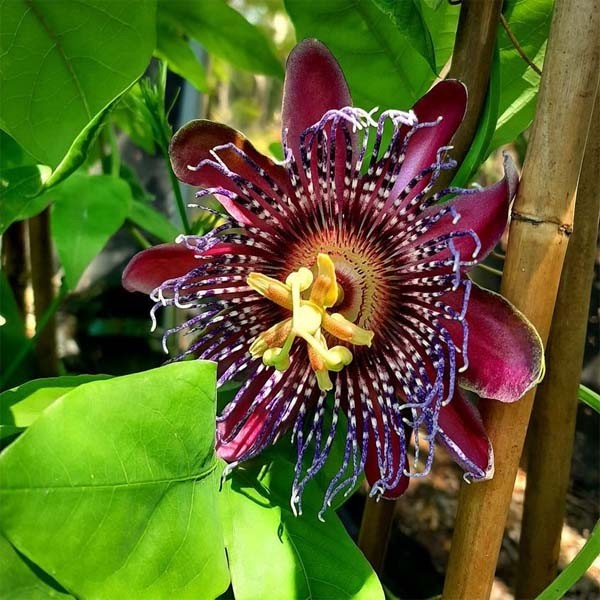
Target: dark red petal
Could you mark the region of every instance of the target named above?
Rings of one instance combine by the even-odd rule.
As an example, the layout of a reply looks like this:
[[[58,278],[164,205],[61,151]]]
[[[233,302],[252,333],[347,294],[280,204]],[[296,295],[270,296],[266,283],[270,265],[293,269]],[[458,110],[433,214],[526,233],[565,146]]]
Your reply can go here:
[[[505,155],[504,167],[505,171],[505,177],[494,185],[472,193],[459,195],[450,202],[427,210],[424,214],[432,214],[448,206],[453,206],[460,215],[460,219],[457,223],[453,223],[453,218],[450,214],[442,219],[431,228],[422,241],[444,235],[456,231],[472,230],[478,237],[482,247],[474,258],[473,253],[476,247],[475,243],[471,237],[457,238],[454,242],[463,260],[470,260],[474,259],[480,262],[492,251],[499,241],[506,228],[510,206],[518,185],[518,174],[510,157]]]
[[[173,169],[178,179],[191,185],[203,187],[220,187],[238,194],[239,190],[235,183],[227,176],[211,165],[207,164],[194,171],[188,167],[196,168],[203,160],[217,161],[211,152],[215,147],[227,144],[232,144],[243,152],[269,177],[285,192],[290,195],[289,179],[284,168],[262,154],[239,132],[225,125],[205,120],[193,120],[186,124],[175,134],[170,143],[169,152]],[[234,173],[253,183],[260,189],[266,190],[268,196],[274,197],[277,195],[257,169],[235,151],[230,149],[221,149],[216,152],[220,160]],[[247,224],[248,219],[230,199],[219,196],[220,200],[233,217]]]
[[[444,80],[436,85],[416,103],[413,109],[420,123],[433,122],[442,117],[441,122],[436,126],[419,129],[412,137],[408,143],[404,160],[399,175],[392,192],[392,197],[401,192],[411,180],[425,169],[435,162],[437,153],[440,147],[448,145],[454,135],[464,116],[467,104],[467,91],[465,86],[462,82],[455,80]],[[409,199],[423,189],[430,178],[426,177],[410,192]],[[404,133],[408,132],[408,127],[404,126]]]
[[[490,479],[494,473],[494,462],[493,451],[484,428],[478,411],[474,405],[464,397],[457,387],[452,400],[447,406],[441,408],[438,421],[440,428],[436,438],[449,452],[453,458],[463,469],[470,479],[477,480],[483,480]]]
[[[191,271],[198,263],[195,252],[183,245],[177,244],[162,244],[138,253],[129,262],[122,275],[122,283],[124,288],[132,292],[137,291],[149,294],[166,280],[182,276]]]
[[[324,44],[314,39],[305,39],[293,49],[288,58],[284,86],[282,112],[282,125],[283,131],[287,130],[287,140],[296,157],[299,157],[299,143],[300,135],[305,129],[319,121],[328,110],[341,108],[352,104],[350,93],[342,71],[336,60]]]
[[[544,372],[544,358],[542,342],[537,332],[524,315],[501,296],[480,288],[473,283],[466,316],[469,329],[468,355],[469,365],[461,380],[462,386],[475,392],[481,396],[507,402],[515,401],[542,379]]]

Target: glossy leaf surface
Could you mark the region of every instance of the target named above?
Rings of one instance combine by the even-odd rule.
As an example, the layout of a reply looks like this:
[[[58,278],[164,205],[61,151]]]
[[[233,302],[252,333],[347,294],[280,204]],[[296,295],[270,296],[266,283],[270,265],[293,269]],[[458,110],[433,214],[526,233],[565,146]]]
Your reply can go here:
[[[6,0],[0,4],[0,70],[4,76],[0,95],[0,123],[38,162],[55,167],[59,164],[80,132],[106,107],[142,74],[148,63],[155,45],[155,0],[142,0],[134,11],[128,3],[115,0],[83,0],[69,4],[65,10],[65,3],[34,0]]]
[[[0,455],[0,530],[15,547],[77,597],[211,598],[220,595],[229,584],[217,499],[218,482],[214,452],[215,385],[216,369],[213,363],[189,361],[137,374],[85,384],[57,400],[27,431]]]

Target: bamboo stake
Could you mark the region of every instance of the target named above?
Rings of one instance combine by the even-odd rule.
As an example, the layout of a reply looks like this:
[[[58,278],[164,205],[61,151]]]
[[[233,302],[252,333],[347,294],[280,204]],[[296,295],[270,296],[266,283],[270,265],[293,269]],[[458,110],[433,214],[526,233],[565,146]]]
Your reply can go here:
[[[38,215],[29,219],[29,235],[32,285],[34,293],[34,308],[36,320],[36,327],[39,327],[40,320],[44,317],[54,298],[54,292],[52,278],[54,271],[52,245],[50,233],[50,209],[48,207]],[[56,321],[55,314],[52,314],[43,330],[37,339],[36,348],[36,354],[40,376],[45,377],[50,377],[58,375],[58,358],[56,338]]]
[[[569,242],[558,294],[547,351],[547,374],[537,393],[527,438],[527,482],[516,589],[518,598],[534,598],[549,585],[556,575],[571,463],[577,408],[577,395],[583,358],[597,237],[600,201],[600,100],[597,96],[578,187],[573,234]]]
[[[547,339],[568,239],[572,224],[575,192],[597,86],[599,67],[600,11],[599,0],[556,0],[541,84],[538,106],[526,157],[521,184],[515,204],[501,290],[536,326],[543,340]],[[535,392],[533,390],[517,403],[482,402],[482,417],[495,451],[496,469],[494,478],[486,482],[462,486],[444,593],[446,600],[477,600],[489,597],[516,474]]]
[[[490,75],[493,52],[503,0],[462,0],[461,9],[451,64],[447,77],[459,79],[466,84],[469,94],[467,113],[453,141],[452,157],[459,162],[466,156],[477,127],[484,104]],[[395,505],[389,501],[378,502],[368,496],[359,534],[359,546],[376,571],[382,568],[392,525]],[[436,190],[446,187],[454,172],[443,172],[436,184]]]
[[[358,544],[363,553],[373,568],[379,575],[383,570],[386,554],[391,532],[396,501],[382,499],[378,501],[371,497],[367,497],[361,523],[358,540]]]

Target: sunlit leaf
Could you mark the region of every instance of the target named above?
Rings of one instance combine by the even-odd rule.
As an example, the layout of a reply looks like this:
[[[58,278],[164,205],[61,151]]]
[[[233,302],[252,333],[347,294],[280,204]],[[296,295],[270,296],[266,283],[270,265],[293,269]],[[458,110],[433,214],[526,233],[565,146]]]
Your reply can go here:
[[[55,167],[59,164],[79,134],[93,119],[142,74],[148,63],[155,45],[156,14],[154,0],[139,0],[135,7],[119,0],[80,0],[76,2],[60,2],[21,0],[9,0],[0,4],[0,69],[4,82],[0,90],[0,122],[2,127],[40,163]]]
[[[6,391],[0,394],[0,439],[26,429],[54,402],[80,385],[93,381],[105,379],[109,376],[103,375],[75,375],[31,380],[22,385]]]
[[[217,502],[218,480],[214,448],[215,390],[216,368],[214,363],[188,361],[133,375],[84,384],[53,403],[0,457],[0,528],[10,543],[75,596],[83,598],[215,598],[227,588],[229,580]]]
[[[345,446],[344,424],[342,423],[335,439],[331,454],[322,471],[306,486],[303,496],[303,513],[301,517],[294,516],[290,508],[290,496],[296,458],[295,445],[290,444],[289,436],[262,454],[258,461],[236,468],[228,480],[226,501],[225,527],[232,582],[236,600],[268,598],[273,590],[277,590],[280,600],[294,600],[298,598],[325,598],[371,600],[383,599],[383,592],[375,574],[344,528],[334,511],[335,505],[326,512],[323,523],[317,516],[322,507],[325,489],[340,467]]]
[[[310,37],[318,38],[328,46],[342,67],[349,85],[355,105],[368,109],[378,106],[382,109],[394,108],[408,109],[428,88],[434,79],[435,75],[425,59],[412,47],[406,36],[400,33],[392,21],[375,6],[371,0],[323,0],[311,3],[308,11],[305,0],[285,0],[285,6],[294,24],[298,40]]]
[[[46,193],[54,203],[51,219],[51,231],[65,274],[66,283],[73,290],[76,286],[78,281],[84,270],[109,239],[120,227],[129,213],[132,199],[130,188],[126,182],[116,177],[105,175],[90,176],[78,172],[56,187]]]

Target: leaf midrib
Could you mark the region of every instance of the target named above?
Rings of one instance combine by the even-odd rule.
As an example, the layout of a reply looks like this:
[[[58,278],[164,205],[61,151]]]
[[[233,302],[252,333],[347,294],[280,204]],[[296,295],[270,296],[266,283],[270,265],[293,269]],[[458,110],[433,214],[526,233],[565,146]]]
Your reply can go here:
[[[87,100],[78,78],[68,58],[57,34],[52,29],[45,19],[43,14],[33,0],[23,0],[35,16],[49,37],[53,42],[57,52],[60,58],[71,77],[74,83],[86,113],[87,117],[91,120],[92,116]]]
[[[112,489],[124,487],[139,487],[178,483],[195,480],[201,480],[207,478],[216,468],[219,462],[213,457],[213,463],[209,467],[194,474],[183,477],[136,481],[134,482],[125,482],[113,484],[103,484],[91,485],[87,484],[65,485],[29,486],[6,487],[0,486],[0,494],[10,492],[19,492],[31,490],[73,490],[96,489]]]

